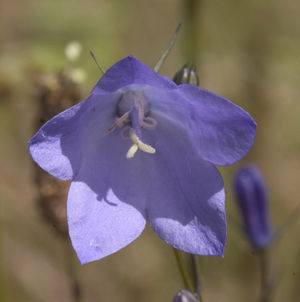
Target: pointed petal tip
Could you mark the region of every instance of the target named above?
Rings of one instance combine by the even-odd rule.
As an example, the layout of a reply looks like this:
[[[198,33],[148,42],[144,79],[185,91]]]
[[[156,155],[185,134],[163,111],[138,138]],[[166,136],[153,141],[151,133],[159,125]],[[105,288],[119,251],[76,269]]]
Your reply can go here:
[[[131,60],[138,61],[134,56],[130,54],[131,55],[129,55],[122,60],[126,59]]]
[[[121,59],[113,65],[113,66],[117,64],[122,64],[127,63],[132,64],[136,64],[149,67],[142,62],[137,59],[132,55],[129,55]]]
[[[92,90],[92,94],[101,94],[114,91],[131,84],[145,84],[159,88],[171,88],[176,87],[176,84],[168,78],[158,75],[154,70],[142,62],[137,59],[132,55],[130,55],[120,60],[110,67]]]
[[[89,257],[91,258],[84,256],[81,257],[81,256],[77,254],[77,257],[79,261],[81,266],[94,262],[95,262],[103,258],[105,257]]]
[[[207,90],[202,88],[187,84],[183,84],[177,87],[181,95],[187,102],[186,108],[187,112],[192,112],[193,119],[191,123],[191,132],[198,143],[199,152],[204,159],[218,166],[225,166],[233,164],[242,159],[250,150],[253,147],[256,133],[256,123],[249,113],[237,105],[225,98]]]
[[[224,245],[220,247],[220,248],[216,254],[215,256],[218,256],[224,258],[225,244],[224,242]]]
[[[81,266],[82,266],[93,261],[94,260],[89,261],[89,260],[79,258],[79,256],[77,256]]]
[[[186,253],[192,254],[200,256],[216,256],[224,258],[224,252],[225,244],[219,244],[219,246],[217,247],[203,247],[203,245],[200,249],[190,248],[186,248],[181,246],[168,243],[165,239],[163,239],[166,243],[177,249]]]

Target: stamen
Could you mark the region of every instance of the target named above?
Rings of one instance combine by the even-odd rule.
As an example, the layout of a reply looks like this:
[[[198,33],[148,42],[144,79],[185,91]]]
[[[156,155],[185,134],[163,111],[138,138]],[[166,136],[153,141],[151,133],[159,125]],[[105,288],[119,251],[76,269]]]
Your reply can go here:
[[[125,123],[129,121],[129,116],[130,112],[127,112],[120,117],[121,118],[116,119],[115,123],[118,127],[122,127]]]
[[[150,117],[146,117],[146,119],[145,117],[141,125],[144,129],[145,128],[149,130],[154,130],[156,128],[157,122],[156,120]]]
[[[116,127],[120,127],[120,128],[124,126],[128,121],[129,123],[129,116],[130,112],[127,112],[125,113],[120,117],[116,119],[114,123],[111,127],[107,129],[106,134],[108,134],[112,132]]]
[[[140,92],[125,92],[122,96],[118,104],[118,117],[110,128],[105,132],[108,134],[118,127],[121,128],[121,137],[125,140],[131,140],[133,144],[129,149],[126,155],[127,158],[132,158],[138,150],[148,153],[152,154],[156,152],[155,148],[147,144],[142,141],[142,128],[150,130],[154,130],[157,124],[156,120],[152,118],[147,116],[149,113],[149,102],[143,96]]]

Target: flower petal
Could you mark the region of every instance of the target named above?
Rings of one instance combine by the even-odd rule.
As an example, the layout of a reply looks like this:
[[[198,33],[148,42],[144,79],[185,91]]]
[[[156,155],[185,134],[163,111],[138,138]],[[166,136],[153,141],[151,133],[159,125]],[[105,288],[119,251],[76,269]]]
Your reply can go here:
[[[133,84],[145,84],[159,88],[175,88],[177,85],[172,81],[168,78],[158,74],[152,69],[147,66],[133,57],[132,56],[128,56],[115,64],[109,68],[93,89],[92,93],[103,93],[103,91],[109,91],[111,92],[128,85]]]
[[[120,92],[98,96],[100,95],[89,96],[89,98],[55,116],[42,126],[35,135],[29,142],[29,150],[35,162],[43,169],[52,175],[60,179],[65,180],[72,179],[81,164],[82,153],[84,153],[84,149],[88,148],[89,137],[94,137],[92,133],[97,132],[102,123],[104,129],[102,134],[100,131],[97,136],[105,136],[105,130],[113,123],[114,119],[116,104],[120,96]],[[94,127],[98,122],[98,126]]]
[[[131,144],[121,139],[119,130],[115,131],[100,139],[95,136],[94,142],[86,153],[75,179],[75,190],[72,185],[68,201],[68,212],[69,230],[73,245],[82,263],[96,260],[115,252],[130,243],[141,233],[144,226],[144,217],[148,218],[152,227],[161,238],[171,245],[188,252],[205,255],[222,255],[226,237],[226,225],[224,207],[224,194],[223,181],[216,169],[209,163],[201,159],[186,135],[185,131],[174,130],[173,125],[158,116],[157,121],[157,129],[153,131],[143,131],[143,140],[157,149],[156,154],[149,154],[139,150],[132,159],[126,159],[126,154]]]
[[[193,133],[198,140],[201,154],[203,158],[217,165],[230,165],[242,159],[249,151],[252,147],[254,143],[256,132],[256,123],[246,111],[224,98],[202,88],[190,85],[181,85],[179,89],[181,93],[194,107],[194,113],[192,117],[194,121]]]
[[[89,146],[85,151],[85,155],[77,175],[72,183],[68,199],[68,215],[69,231],[73,246],[76,251],[81,262],[84,263],[96,260],[104,257],[124,247],[138,237],[145,225],[145,201],[146,197],[142,180],[146,180],[145,172],[140,164],[139,156],[141,152],[135,156],[132,160],[126,159],[126,154],[132,142],[125,141],[121,138],[120,129],[116,130],[102,137],[96,131],[91,134]],[[102,125],[97,131],[103,132]]]
[[[173,122],[175,128],[180,128],[185,129],[186,135],[190,136],[202,158],[216,165],[229,165],[236,162],[246,155],[253,145],[256,132],[256,124],[249,114],[239,107],[226,99],[213,93],[198,87],[185,84],[187,85],[179,85],[177,89],[165,90],[157,89],[153,87],[145,90],[145,96],[151,101],[151,111],[153,115],[160,115]]]
[[[176,248],[190,253],[204,255],[222,255],[226,239],[225,195],[223,181],[217,169],[211,164],[202,159],[184,132],[173,127],[172,123],[157,116],[157,129],[152,133],[148,133],[145,141],[153,139],[152,145],[156,148],[156,152],[149,161],[143,161],[148,173],[146,190],[147,202],[146,206],[148,219],[153,230],[166,242]]]
[[[113,190],[109,189],[104,195],[98,195],[99,192],[93,191],[86,183],[79,181],[73,181],[70,188],[68,199],[68,218],[69,232],[72,244],[82,265],[102,258],[115,252],[129,244],[139,236],[145,227],[145,220],[142,214],[133,206],[120,200]]]

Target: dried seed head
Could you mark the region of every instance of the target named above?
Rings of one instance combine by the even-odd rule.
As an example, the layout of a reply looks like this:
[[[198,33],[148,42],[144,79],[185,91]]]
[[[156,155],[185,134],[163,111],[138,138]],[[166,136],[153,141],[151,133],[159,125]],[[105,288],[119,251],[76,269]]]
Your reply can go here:
[[[36,97],[38,105],[38,112],[36,116],[35,127],[37,129],[46,121],[63,110],[74,105],[81,96],[80,90],[77,84],[65,74],[61,73],[57,73],[49,76],[42,75],[38,75],[36,86],[37,90]],[[37,166],[35,166],[35,181],[38,193],[37,199],[37,203],[42,216],[46,222],[55,227],[55,230],[64,237],[67,237],[68,231],[67,223],[66,204],[67,194],[70,182],[63,182],[55,178],[42,170]]]

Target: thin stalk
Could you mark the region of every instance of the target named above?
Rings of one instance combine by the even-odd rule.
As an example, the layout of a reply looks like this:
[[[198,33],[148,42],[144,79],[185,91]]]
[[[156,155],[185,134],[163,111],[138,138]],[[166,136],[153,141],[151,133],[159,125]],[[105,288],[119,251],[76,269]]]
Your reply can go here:
[[[197,24],[201,13],[200,9],[202,4],[202,0],[182,0],[182,6],[184,14],[184,25],[185,29],[184,33],[184,41],[183,46],[185,61],[194,65],[196,65],[199,54],[199,33]],[[199,301],[203,302],[201,291],[200,282],[197,267],[197,260],[196,255],[190,254],[190,264],[193,283],[193,292],[196,294]]]
[[[97,59],[95,55],[92,50],[90,50],[90,54],[93,59],[95,62],[97,66],[102,74],[102,75],[105,74],[105,71],[103,67]]]
[[[66,245],[66,270],[69,277],[70,285],[70,290],[71,294],[72,302],[82,302],[82,290],[80,282],[78,276],[77,267],[77,263],[74,261],[76,260],[71,249],[69,242],[67,242]]]
[[[184,40],[183,47],[185,60],[190,63],[197,64],[197,60],[199,56],[200,50],[200,46],[201,40],[198,23],[201,17],[202,0],[186,0],[182,1],[183,5],[182,9],[184,13],[184,19],[183,23],[184,27]]]
[[[171,51],[174,45],[177,38],[178,34],[180,30],[181,24],[178,24],[170,42],[167,48],[162,55],[156,64],[154,68],[154,71],[159,72],[160,69],[162,65]]]
[[[197,296],[200,302],[203,302],[203,300],[201,292],[200,280],[197,267],[197,258],[194,254],[190,254],[190,258],[191,270],[193,282],[194,292]]]
[[[260,297],[259,301],[262,302],[270,302],[271,300],[272,291],[274,286],[273,281],[271,278],[270,271],[270,265],[268,255],[266,249],[259,251],[259,255],[258,253],[259,259],[260,270],[261,282]]]
[[[173,248],[172,248],[174,253],[177,265],[182,278],[184,284],[187,290],[190,290],[188,291],[193,292],[193,289],[190,282],[188,275],[185,270],[181,255],[180,256],[180,252],[177,249]]]

